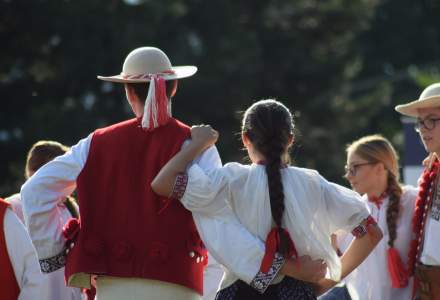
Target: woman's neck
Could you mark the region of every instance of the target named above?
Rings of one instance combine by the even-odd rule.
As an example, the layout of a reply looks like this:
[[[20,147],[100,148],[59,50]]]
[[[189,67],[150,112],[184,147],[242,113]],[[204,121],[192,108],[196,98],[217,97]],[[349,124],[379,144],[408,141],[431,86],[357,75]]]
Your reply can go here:
[[[252,147],[253,148],[247,147],[248,155],[252,163],[257,164],[264,164],[266,161],[266,157],[261,153],[254,148]],[[289,163],[289,159],[285,152],[280,158],[281,158],[281,163],[285,165],[288,165]]]
[[[387,181],[386,179],[382,180],[381,180],[376,184],[368,191],[367,192],[367,196],[370,197],[379,197],[383,195],[386,191],[388,186]]]

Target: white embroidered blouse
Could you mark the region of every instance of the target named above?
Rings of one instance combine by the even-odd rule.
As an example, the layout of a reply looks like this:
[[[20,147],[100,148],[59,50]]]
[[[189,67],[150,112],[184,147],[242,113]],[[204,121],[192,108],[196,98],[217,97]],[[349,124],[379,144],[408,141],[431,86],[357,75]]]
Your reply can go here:
[[[369,216],[369,212],[358,194],[346,188],[327,181],[314,170],[305,169],[294,167],[288,167],[281,170],[285,199],[285,207],[283,225],[288,231],[294,243],[299,255],[308,255],[315,259],[321,258],[325,260],[328,266],[327,277],[339,282],[341,271],[340,260],[331,245],[330,234],[340,229],[350,232]],[[202,213],[215,215],[225,209],[225,201],[229,204],[239,220],[249,232],[264,241],[273,226],[265,167],[261,165],[244,165],[237,163],[230,163],[221,168],[206,172],[196,164],[192,165],[187,171],[188,179],[186,190],[181,201],[188,209]],[[220,233],[216,236],[203,228],[199,228],[202,238],[207,241],[208,250],[216,259],[230,270],[226,275],[222,287],[226,287],[238,279],[227,262],[222,260],[223,253],[218,253],[215,249],[221,249],[220,243],[225,242]],[[229,245],[240,245],[240,239],[231,240]],[[235,257],[236,264],[241,265],[240,257]],[[235,252],[231,246],[228,251]],[[279,282],[277,278],[273,283]]]
[[[353,299],[360,299],[371,300],[375,299],[388,300],[407,300],[411,299],[412,285],[412,279],[406,288],[392,288],[391,280],[387,266],[387,256],[389,236],[386,213],[389,200],[389,196],[385,198],[379,208],[373,203],[368,201],[367,195],[362,198],[371,211],[371,215],[376,219],[378,225],[383,233],[383,238],[376,247],[358,268],[353,271],[345,280]],[[396,226],[397,236],[394,242],[394,246],[400,255],[403,263],[406,267],[408,260],[408,255],[409,247],[412,235],[412,217],[414,212],[417,189],[410,186],[405,186],[400,201],[400,211]],[[342,235],[337,237],[343,251],[353,237]]]

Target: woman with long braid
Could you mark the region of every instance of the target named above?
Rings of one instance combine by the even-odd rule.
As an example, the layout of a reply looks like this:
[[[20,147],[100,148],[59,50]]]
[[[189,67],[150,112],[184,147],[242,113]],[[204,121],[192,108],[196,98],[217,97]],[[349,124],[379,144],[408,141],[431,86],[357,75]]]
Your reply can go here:
[[[347,163],[345,176],[354,190],[363,195],[363,199],[369,207],[372,215],[376,220],[384,235],[383,239],[369,256],[346,280],[351,294],[355,298],[354,294],[358,295],[360,299],[402,300],[411,299],[411,285],[407,270],[407,257],[412,231],[411,219],[414,211],[417,189],[410,186],[402,186],[399,182],[399,174],[398,157],[391,143],[381,135],[371,135],[360,138],[347,147]]]
[[[289,166],[288,151],[293,142],[293,122],[291,113],[282,103],[272,100],[262,100],[252,105],[244,114],[242,129],[242,139],[252,164],[246,165],[231,163],[206,174],[194,163],[183,173],[189,164],[197,154],[216,142],[218,133],[209,126],[192,127],[192,142],[165,165],[152,183],[153,190],[157,193],[178,199],[190,210],[202,212],[215,218],[216,214],[221,214],[226,200],[240,221],[252,233],[266,242],[266,253],[262,261],[259,273],[249,285],[228,271],[216,299],[316,299],[316,295],[331,287],[355,268],[370,252],[381,238],[381,232],[375,224],[364,204],[356,193],[337,185],[328,182],[315,171]],[[330,243],[330,233],[337,229],[352,231],[357,237],[340,260]],[[222,254],[211,250],[208,246],[216,243],[217,237],[204,228],[198,228],[202,238],[207,242],[209,252],[222,264]],[[273,279],[268,289],[261,294],[253,289],[269,278]],[[277,263],[281,265],[279,275],[274,270]],[[231,246],[241,242],[231,240]],[[236,263],[240,263],[239,256]]]

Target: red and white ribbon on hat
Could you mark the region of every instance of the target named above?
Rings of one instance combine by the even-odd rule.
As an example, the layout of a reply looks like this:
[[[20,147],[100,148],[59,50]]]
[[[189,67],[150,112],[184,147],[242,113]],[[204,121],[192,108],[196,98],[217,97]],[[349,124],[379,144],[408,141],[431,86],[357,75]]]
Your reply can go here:
[[[166,93],[166,89],[165,80],[160,75],[153,74],[150,78],[150,84],[147,96],[144,107],[144,111],[141,126],[148,131],[166,124],[169,120],[171,116],[171,110],[168,99]]]
[[[167,124],[172,115],[171,112],[171,105],[167,98],[166,91],[166,87],[165,80],[162,76],[167,75],[174,74],[173,70],[161,73],[153,74],[147,74],[133,75],[125,76],[126,79],[150,79],[150,83],[148,92],[147,97],[145,101],[144,110],[141,124],[142,128],[148,131],[154,130],[154,129],[163,125]]]

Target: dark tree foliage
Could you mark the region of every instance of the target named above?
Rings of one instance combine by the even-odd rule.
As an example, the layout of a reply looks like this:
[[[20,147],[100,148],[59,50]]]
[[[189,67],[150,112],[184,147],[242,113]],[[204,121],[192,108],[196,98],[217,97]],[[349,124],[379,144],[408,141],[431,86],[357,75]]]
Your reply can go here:
[[[382,132],[399,146],[402,142],[399,116],[393,110],[394,105],[417,97],[422,87],[437,78],[440,29],[438,16],[440,8],[437,1],[305,0],[288,1],[284,0],[251,1],[203,0],[130,0],[47,1],[1,0],[0,5],[0,38],[2,45],[0,60],[0,76],[2,107],[0,114],[0,195],[5,196],[18,190],[23,181],[23,170],[26,152],[35,141],[42,139],[54,139],[71,146],[97,128],[132,117],[122,86],[98,81],[95,76],[119,74],[126,54],[136,47],[148,45],[159,47],[167,53],[174,65],[190,64],[200,67],[195,77],[179,81],[179,89],[173,103],[174,116],[188,123],[210,123],[222,133],[218,147],[224,161],[239,160],[244,156],[238,136],[241,116],[236,111],[242,111],[255,100],[271,97],[278,99],[295,111],[298,130],[292,156],[298,166],[316,168],[329,179],[340,182],[345,158],[344,148],[346,143],[365,134]]]

